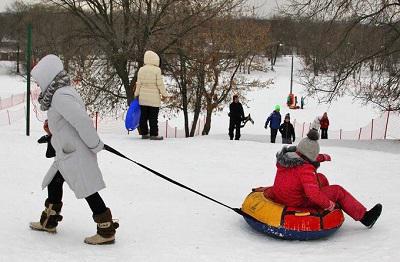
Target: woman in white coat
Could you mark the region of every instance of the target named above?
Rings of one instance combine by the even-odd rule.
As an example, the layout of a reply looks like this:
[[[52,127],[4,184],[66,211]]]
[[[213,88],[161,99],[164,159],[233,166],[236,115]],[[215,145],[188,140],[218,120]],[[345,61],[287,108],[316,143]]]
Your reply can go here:
[[[144,55],[144,65],[139,69],[134,96],[139,96],[139,102],[141,109],[141,113],[139,129],[143,139],[162,140],[163,136],[158,136],[158,115],[161,102],[161,96],[165,97],[167,96],[160,67],[160,58],[154,51],[146,51]],[[148,121],[150,125],[150,132],[149,134]]]
[[[93,213],[93,218],[97,225],[97,234],[84,240],[87,244],[104,244],[113,243],[115,239],[115,230],[119,225],[112,220],[111,210],[106,207],[98,191],[106,187],[97,162],[97,153],[103,149],[104,145],[93,126],[92,120],[87,114],[83,100],[77,92],[70,84],[70,78],[64,70],[62,62],[59,57],[52,55],[47,55],[32,69],[32,76],[41,88],[39,99],[41,110],[47,111],[49,129],[52,135],[51,141],[56,153],[55,160],[43,180],[42,188],[48,187],[48,197],[45,202],[45,209],[42,214],[39,222],[30,222],[30,228],[37,230],[55,233],[58,222],[62,220],[61,212],[62,204],[63,185],[64,180],[75,194],[78,199],[85,198]]]

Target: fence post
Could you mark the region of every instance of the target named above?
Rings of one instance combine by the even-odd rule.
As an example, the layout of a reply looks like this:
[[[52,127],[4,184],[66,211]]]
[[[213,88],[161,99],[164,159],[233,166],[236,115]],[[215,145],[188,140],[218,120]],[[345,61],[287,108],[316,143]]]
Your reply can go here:
[[[95,126],[97,132],[98,129],[98,113],[96,110],[95,117]]]
[[[166,120],[166,138],[168,138],[168,120]]]
[[[14,98],[13,100],[14,95],[12,93],[11,98],[11,106],[14,106]]]
[[[175,127],[175,138],[177,138],[177,127]]]
[[[389,120],[390,111],[391,110],[387,111],[387,119],[385,128],[384,139],[386,139],[387,133],[388,124]]]
[[[373,131],[374,123],[374,119],[372,119],[371,133],[371,141],[373,138]]]
[[[361,127],[360,129],[358,139],[359,140],[360,140],[362,129]]]
[[[342,129],[340,129],[340,141],[342,138]]]
[[[8,120],[10,126],[11,124],[10,117],[9,110],[7,110]]]
[[[302,131],[302,137],[303,139],[304,132],[305,122],[303,122]]]

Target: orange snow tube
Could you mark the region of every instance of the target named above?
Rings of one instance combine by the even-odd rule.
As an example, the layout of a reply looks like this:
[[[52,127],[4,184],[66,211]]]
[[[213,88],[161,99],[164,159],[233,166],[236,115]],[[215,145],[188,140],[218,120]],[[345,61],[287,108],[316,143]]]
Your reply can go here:
[[[288,207],[274,202],[264,196],[263,192],[252,192],[245,199],[242,206],[243,216],[247,223],[253,228],[258,231],[273,237],[290,240],[308,240],[317,239],[330,236],[338,230],[344,221],[344,216],[342,210],[336,209],[330,212],[317,210],[312,208],[298,208]]]

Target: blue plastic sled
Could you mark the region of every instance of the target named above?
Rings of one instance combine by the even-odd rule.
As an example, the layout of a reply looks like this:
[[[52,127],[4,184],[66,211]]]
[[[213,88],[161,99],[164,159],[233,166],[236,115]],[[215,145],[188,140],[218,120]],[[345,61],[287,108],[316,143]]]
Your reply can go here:
[[[132,131],[136,129],[139,125],[141,112],[139,102],[137,98],[131,102],[131,103],[126,115],[125,122],[125,126],[128,131]]]

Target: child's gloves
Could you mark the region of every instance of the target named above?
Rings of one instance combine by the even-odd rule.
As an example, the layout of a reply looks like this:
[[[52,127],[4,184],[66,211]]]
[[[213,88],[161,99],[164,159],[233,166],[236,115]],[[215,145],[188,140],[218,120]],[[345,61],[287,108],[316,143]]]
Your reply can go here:
[[[317,159],[316,157],[316,162],[320,162],[331,161],[331,159],[330,155],[326,154],[318,154]]]

